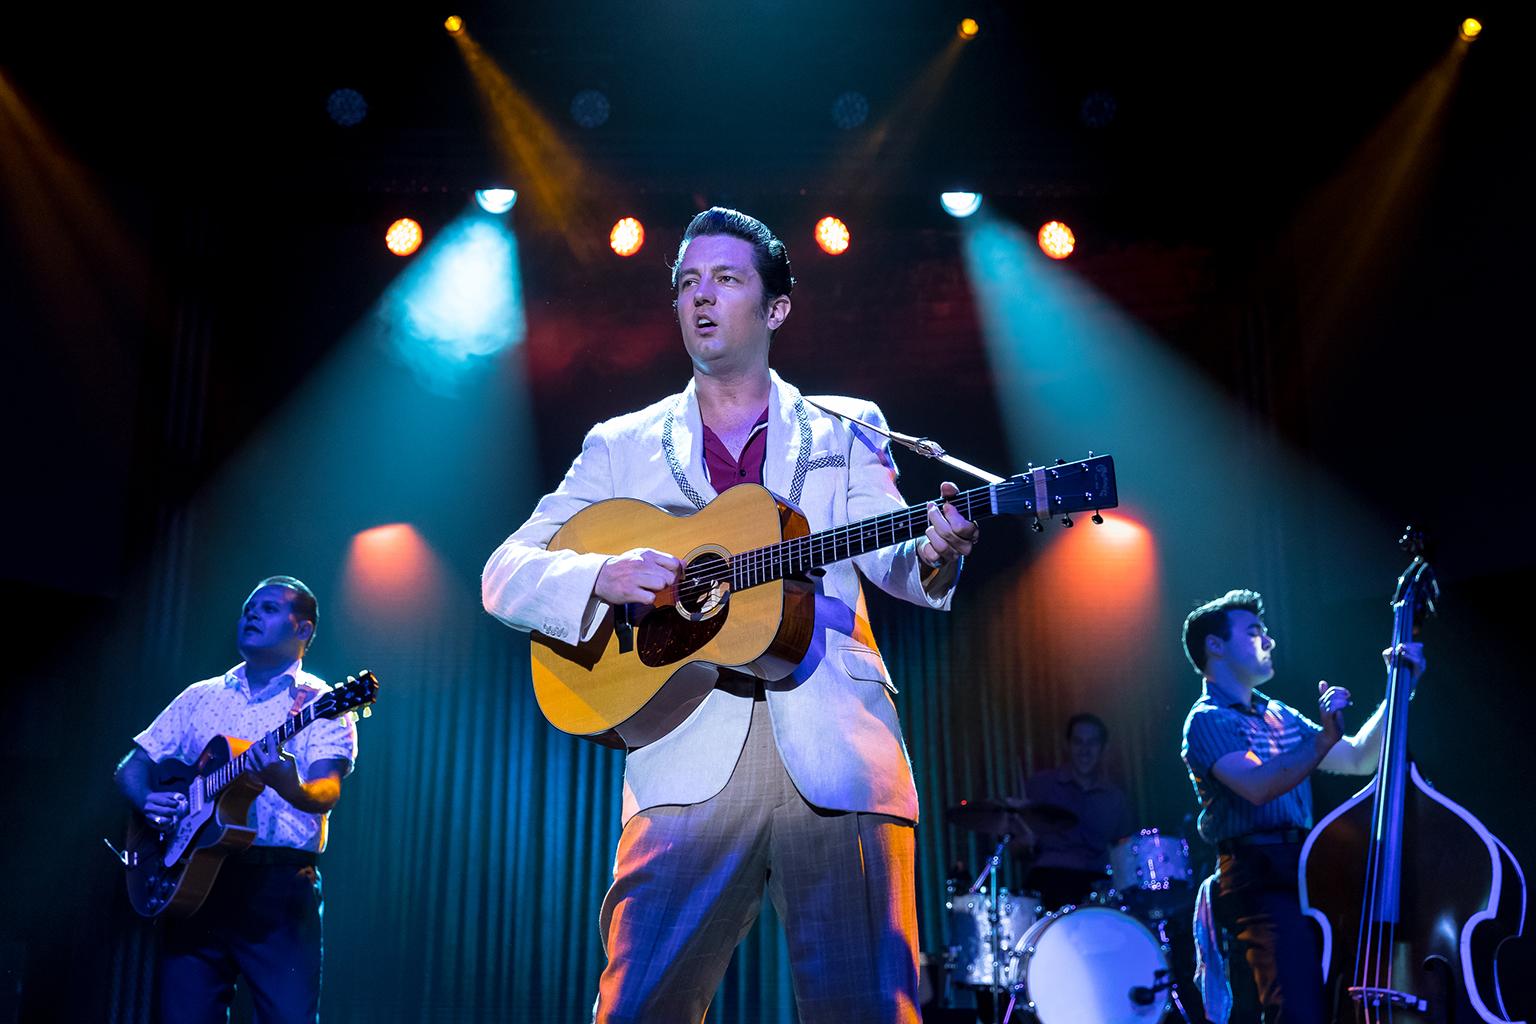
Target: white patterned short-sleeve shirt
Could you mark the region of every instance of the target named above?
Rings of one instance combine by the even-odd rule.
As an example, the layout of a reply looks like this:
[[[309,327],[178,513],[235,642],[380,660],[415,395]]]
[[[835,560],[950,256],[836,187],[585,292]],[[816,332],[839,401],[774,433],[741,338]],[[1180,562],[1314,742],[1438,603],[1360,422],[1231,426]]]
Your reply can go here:
[[[288,685],[275,687],[266,699],[254,700],[247,685],[244,662],[220,676],[199,681],[186,688],[134,740],[156,763],[170,757],[193,763],[213,736],[224,735],[253,742],[275,729],[300,708],[331,688],[326,682],[302,669],[302,661],[296,661],[282,673]],[[256,830],[255,844],[322,852],[326,842],[326,815],[299,811],[268,786],[254,801],[248,823]],[[347,761],[349,773],[357,755],[357,735],[351,714],[332,719],[318,718],[283,745],[295,759],[301,779],[307,779],[311,766],[321,761],[336,759]]]

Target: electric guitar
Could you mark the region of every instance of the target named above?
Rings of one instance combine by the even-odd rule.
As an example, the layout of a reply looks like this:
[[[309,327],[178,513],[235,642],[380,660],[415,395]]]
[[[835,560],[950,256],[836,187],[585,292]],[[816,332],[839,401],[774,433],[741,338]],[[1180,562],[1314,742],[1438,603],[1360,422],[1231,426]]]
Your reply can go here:
[[[676,554],[684,565],[677,583],[658,594],[655,604],[611,607],[591,638],[575,645],[532,633],[532,684],[543,715],[559,730],[608,746],[635,748],[654,741],[681,723],[714,687],[721,666],[771,681],[790,675],[807,654],[814,627],[814,583],[807,577],[820,567],[921,536],[928,527],[926,503],[813,533],[802,513],[759,485],[733,486],[696,513],[677,516],[640,499],[616,498],[593,503],[568,520],[549,542],[548,549],[607,554],[644,546]],[[1033,515],[1037,530],[1044,519],[1059,517],[1070,527],[1070,513],[1106,509],[1118,504],[1112,457],[1107,455],[1040,468],[945,499],[970,521],[1002,514]]]
[[[193,765],[170,758],[150,766],[149,791],[184,793],[189,811],[173,827],[158,826],[136,811],[130,820],[125,847],[120,856],[126,869],[128,894],[135,911],[145,916],[189,917],[201,907],[226,856],[252,845],[256,831],[247,824],[250,805],[266,786],[252,771],[251,742],[228,736],[214,736]],[[285,742],[318,719],[333,719],[360,707],[366,717],[377,696],[380,681],[366,669],[306,705],[264,738]]]

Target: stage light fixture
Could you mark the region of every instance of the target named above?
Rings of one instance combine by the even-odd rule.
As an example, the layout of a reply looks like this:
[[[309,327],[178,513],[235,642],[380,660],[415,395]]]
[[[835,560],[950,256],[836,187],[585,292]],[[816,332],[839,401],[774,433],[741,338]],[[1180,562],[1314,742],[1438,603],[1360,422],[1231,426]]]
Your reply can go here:
[[[1461,23],[1459,35],[1462,40],[1466,42],[1474,41],[1480,34],[1483,28],[1482,24],[1478,19],[1472,18],[1468,18]]]
[[[336,124],[346,127],[352,127],[362,122],[366,116],[368,107],[365,98],[357,91],[350,88],[341,88],[332,92],[327,100],[326,108],[329,116]]]
[[[825,253],[836,256],[846,252],[851,242],[851,234],[846,224],[837,217],[827,216],[819,220],[815,227],[815,238],[818,245]]]
[[[592,129],[602,126],[608,120],[611,112],[610,101],[604,93],[595,89],[586,89],[579,92],[571,99],[570,112],[572,118],[581,128]]]
[[[940,197],[940,203],[945,212],[956,218],[966,218],[979,211],[982,201],[981,193],[956,191],[942,193]]]
[[[387,230],[385,239],[387,248],[395,255],[404,257],[413,253],[420,247],[423,237],[422,228],[418,222],[410,218],[400,218],[392,223]]]
[[[444,22],[445,29],[451,34],[456,34],[462,31],[463,27],[463,18],[457,15],[450,15]]]
[[[1038,232],[1038,242],[1043,252],[1052,259],[1061,260],[1071,255],[1075,249],[1075,235],[1067,225],[1061,221],[1053,220],[1043,225]]]
[[[515,189],[503,188],[476,189],[475,196],[477,204],[486,212],[495,215],[506,214],[516,202],[518,194]]]
[[[961,38],[967,40],[974,39],[979,33],[979,23],[973,18],[968,17],[961,20],[958,26],[958,33]]]
[[[867,120],[870,108],[868,100],[862,93],[850,90],[842,93],[834,100],[831,112],[832,120],[838,128],[846,131],[859,127]]]
[[[1087,127],[1095,129],[1106,127],[1113,121],[1117,111],[1117,102],[1113,94],[1104,90],[1099,90],[1086,95],[1080,105],[1079,113],[1081,122]]]
[[[629,257],[639,252],[644,243],[644,229],[642,223],[634,217],[624,217],[615,223],[610,233],[610,246],[616,254],[622,257]]]

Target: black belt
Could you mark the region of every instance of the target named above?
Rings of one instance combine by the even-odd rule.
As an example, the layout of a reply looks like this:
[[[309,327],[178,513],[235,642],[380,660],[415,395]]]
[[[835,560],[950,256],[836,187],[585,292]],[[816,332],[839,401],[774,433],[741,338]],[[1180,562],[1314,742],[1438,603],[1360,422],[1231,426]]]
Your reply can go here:
[[[1305,839],[1308,830],[1298,829],[1286,829],[1273,831],[1255,832],[1219,841],[1217,845],[1219,853],[1230,855],[1239,847],[1286,844],[1301,844]]]
[[[228,862],[233,864],[254,865],[297,865],[314,866],[317,862],[317,854],[311,851],[288,847],[268,846],[252,846],[229,857]]]

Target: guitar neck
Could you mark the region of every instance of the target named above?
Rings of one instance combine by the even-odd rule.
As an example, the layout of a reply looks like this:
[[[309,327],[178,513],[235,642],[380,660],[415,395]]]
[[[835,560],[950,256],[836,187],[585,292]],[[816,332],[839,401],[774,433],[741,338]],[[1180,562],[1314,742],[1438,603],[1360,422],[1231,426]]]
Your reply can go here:
[[[254,760],[250,748],[229,760],[226,764],[205,776],[200,777],[199,782],[204,788],[204,797],[208,800],[216,799],[235,779],[254,770]],[[319,701],[312,701],[296,714],[289,717],[277,728],[268,733],[260,742],[264,743],[274,739],[280,744],[285,743],[303,729],[314,722],[318,716]]]
[[[912,506],[893,512],[740,553],[732,559],[732,589],[739,590],[804,573],[829,564],[849,559],[923,535],[928,525],[928,505]],[[996,485],[987,485],[946,499],[967,519],[972,521],[996,515],[992,495]]]

